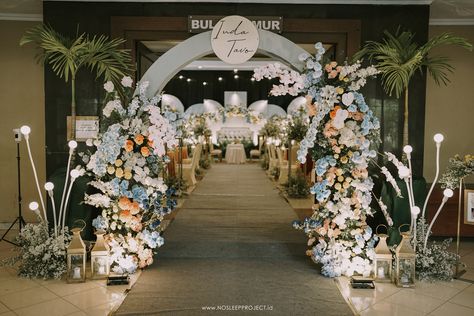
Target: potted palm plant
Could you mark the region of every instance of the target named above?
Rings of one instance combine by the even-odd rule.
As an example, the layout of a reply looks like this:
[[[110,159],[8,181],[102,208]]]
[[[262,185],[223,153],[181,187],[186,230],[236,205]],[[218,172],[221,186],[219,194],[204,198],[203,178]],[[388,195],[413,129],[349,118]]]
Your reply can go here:
[[[382,84],[385,92],[391,96],[394,95],[399,99],[404,94],[404,111],[403,146],[407,145],[409,141],[408,129],[409,113],[409,84],[415,73],[426,71],[438,85],[442,84],[446,85],[449,81],[448,74],[453,72],[454,67],[449,64],[449,58],[442,56],[431,56],[430,52],[436,47],[443,45],[456,45],[467,49],[472,50],[472,45],[463,38],[452,35],[448,33],[443,33],[428,40],[425,44],[421,45],[414,41],[415,34],[409,31],[400,31],[400,27],[394,34],[384,30],[384,37],[381,42],[371,41],[367,41],[361,50],[353,58],[358,59],[365,57],[376,64],[377,69],[381,71]]]
[[[131,69],[131,59],[129,51],[119,47],[124,43],[124,39],[110,39],[103,35],[90,37],[84,33],[73,38],[69,38],[57,32],[51,27],[47,25],[41,24],[27,31],[20,40],[20,45],[24,45],[30,43],[36,44],[39,49],[37,57],[39,63],[46,63],[51,65],[53,72],[67,83],[71,82],[71,138],[75,139],[76,105],[75,85],[76,79],[76,75],[81,68],[86,68],[95,73],[97,78],[103,76],[105,80],[113,81],[116,87],[120,87],[119,83],[121,78]]]

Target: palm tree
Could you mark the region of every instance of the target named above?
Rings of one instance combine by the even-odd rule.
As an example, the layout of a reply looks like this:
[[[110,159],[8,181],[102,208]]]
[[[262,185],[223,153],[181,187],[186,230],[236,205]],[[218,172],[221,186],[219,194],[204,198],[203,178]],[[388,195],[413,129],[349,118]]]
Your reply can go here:
[[[39,63],[47,63],[51,65],[53,72],[67,83],[71,80],[71,114],[72,138],[75,139],[76,104],[75,87],[76,75],[79,70],[84,67],[96,73],[96,78],[103,76],[105,80],[111,80],[118,88],[120,80],[131,68],[130,64],[131,60],[129,51],[118,47],[125,41],[122,39],[109,39],[104,35],[89,37],[84,33],[78,36],[74,39],[69,38],[62,35],[49,26],[42,24],[27,31],[20,40],[20,45],[24,45],[28,43],[35,43],[40,50],[37,57]]]
[[[394,94],[398,99],[404,93],[404,117],[403,140],[403,146],[408,145],[408,133],[409,105],[408,101],[409,89],[408,89],[410,81],[418,70],[421,74],[426,69],[435,82],[439,86],[442,82],[445,86],[449,81],[448,74],[453,72],[454,67],[449,64],[449,58],[442,56],[429,56],[432,49],[441,45],[457,45],[467,49],[472,50],[472,45],[463,38],[446,33],[441,34],[432,38],[424,45],[420,45],[414,41],[414,34],[409,31],[400,32],[400,27],[394,35],[384,30],[384,37],[382,42],[371,41],[367,41],[364,46],[354,57],[356,59],[367,57],[371,62],[375,62],[377,67],[381,72],[382,78],[382,84],[385,92],[391,96]]]

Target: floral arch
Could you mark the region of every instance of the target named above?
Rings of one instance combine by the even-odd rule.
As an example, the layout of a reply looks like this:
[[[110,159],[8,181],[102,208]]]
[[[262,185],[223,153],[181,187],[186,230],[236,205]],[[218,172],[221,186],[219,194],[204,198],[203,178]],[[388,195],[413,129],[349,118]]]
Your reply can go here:
[[[169,80],[187,65],[193,61],[209,54],[213,53],[211,45],[211,30],[194,36],[182,42],[168,51],[155,61],[152,65],[146,72],[141,79],[142,82],[147,81],[149,85],[147,92],[147,97],[152,97],[160,93]],[[282,36],[272,32],[263,30],[259,30],[259,38],[260,38],[258,50],[266,55],[277,58],[299,71],[303,71],[303,64],[297,57],[303,53],[307,53],[305,50],[293,42]]]

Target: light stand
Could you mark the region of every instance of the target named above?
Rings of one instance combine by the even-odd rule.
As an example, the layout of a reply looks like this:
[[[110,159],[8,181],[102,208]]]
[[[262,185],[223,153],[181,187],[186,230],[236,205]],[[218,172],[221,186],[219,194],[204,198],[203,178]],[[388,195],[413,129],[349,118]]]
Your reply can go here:
[[[22,227],[26,225],[26,223],[22,215],[22,203],[21,190],[21,186],[20,155],[20,144],[22,137],[19,129],[13,129],[17,150],[17,181],[18,187],[17,185],[18,193],[18,215],[3,235],[0,240],[1,241],[5,241],[19,247],[19,245],[16,243],[6,239],[6,236],[18,221],[19,231],[21,231]]]

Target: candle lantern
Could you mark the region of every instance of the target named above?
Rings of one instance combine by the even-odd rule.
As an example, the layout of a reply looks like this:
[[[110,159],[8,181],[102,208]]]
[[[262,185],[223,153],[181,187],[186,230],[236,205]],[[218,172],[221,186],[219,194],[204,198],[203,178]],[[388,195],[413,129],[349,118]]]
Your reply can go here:
[[[386,241],[389,235],[385,234],[379,234],[377,229],[381,226],[387,227],[384,225],[378,225],[376,231],[376,233],[379,239],[379,241],[375,249],[374,272],[375,281],[380,282],[391,282],[392,278],[392,269],[393,259],[392,254],[388,246]]]
[[[400,232],[402,239],[396,249],[395,254],[395,284],[399,287],[414,287],[415,281],[415,259],[416,255],[410,243],[410,232]]]
[[[91,252],[91,274],[93,279],[104,279],[108,277],[110,269],[109,252],[108,247],[105,242],[104,237],[105,231],[97,231],[96,234],[97,237],[96,242]]]
[[[67,252],[67,283],[74,283],[85,282],[86,276],[86,248],[80,234],[82,229],[78,228],[74,228],[70,230],[73,234],[72,239],[68,247]]]

